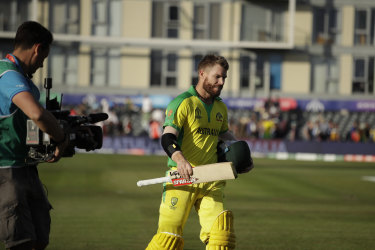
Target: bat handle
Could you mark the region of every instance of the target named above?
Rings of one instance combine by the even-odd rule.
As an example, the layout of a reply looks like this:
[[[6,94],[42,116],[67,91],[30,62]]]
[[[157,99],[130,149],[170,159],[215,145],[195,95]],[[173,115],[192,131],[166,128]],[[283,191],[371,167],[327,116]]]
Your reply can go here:
[[[167,182],[171,182],[171,178],[169,176],[167,177],[163,177],[151,179],[141,180],[137,182],[137,186],[139,187],[149,185],[163,183]]]

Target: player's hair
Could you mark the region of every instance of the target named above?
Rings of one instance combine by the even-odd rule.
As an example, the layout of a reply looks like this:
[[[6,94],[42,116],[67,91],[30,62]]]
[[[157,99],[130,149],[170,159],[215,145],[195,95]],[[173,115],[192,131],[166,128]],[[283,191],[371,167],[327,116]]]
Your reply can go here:
[[[19,26],[17,30],[14,42],[14,47],[16,48],[27,49],[31,48],[34,44],[41,44],[42,48],[44,49],[49,47],[53,40],[53,36],[51,32],[39,23],[34,21],[26,21]]]
[[[218,64],[224,68],[226,70],[230,69],[229,68],[229,65],[226,59],[222,56],[211,54],[209,54],[203,57],[203,59],[199,62],[198,67],[198,72],[207,68],[208,67],[212,67],[217,64]]]

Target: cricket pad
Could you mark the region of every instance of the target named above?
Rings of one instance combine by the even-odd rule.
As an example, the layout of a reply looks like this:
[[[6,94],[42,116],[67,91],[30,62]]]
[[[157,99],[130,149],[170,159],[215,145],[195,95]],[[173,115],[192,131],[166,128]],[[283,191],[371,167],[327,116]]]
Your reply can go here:
[[[183,250],[184,242],[183,238],[180,236],[175,234],[167,233],[157,233],[152,239],[148,246],[147,246],[146,250]]]
[[[208,243],[206,246],[206,250],[231,250],[235,248],[235,240],[236,240],[234,231],[233,222],[233,215],[231,211],[225,210],[218,216],[213,225],[211,229]]]

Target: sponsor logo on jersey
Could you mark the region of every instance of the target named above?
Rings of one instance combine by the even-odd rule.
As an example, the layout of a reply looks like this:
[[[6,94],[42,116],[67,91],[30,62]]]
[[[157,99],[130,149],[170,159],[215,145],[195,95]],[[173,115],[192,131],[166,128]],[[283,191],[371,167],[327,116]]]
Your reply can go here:
[[[223,116],[219,111],[216,115],[216,121],[223,122]]]
[[[217,136],[219,135],[219,131],[218,129],[208,128],[203,128],[199,127],[196,131],[196,133],[204,135],[208,135]]]
[[[173,114],[173,110],[172,109],[168,111],[167,116],[169,117]]]
[[[197,107],[195,110],[195,117],[198,119],[202,118],[202,114],[200,113],[202,113],[200,109]]]

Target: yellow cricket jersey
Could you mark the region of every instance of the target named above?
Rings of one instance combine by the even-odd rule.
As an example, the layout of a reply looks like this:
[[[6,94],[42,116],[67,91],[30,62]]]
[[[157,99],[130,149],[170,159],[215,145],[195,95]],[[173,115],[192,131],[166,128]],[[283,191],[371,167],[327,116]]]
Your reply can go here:
[[[164,127],[171,126],[179,131],[177,141],[185,157],[193,167],[194,166],[213,163],[217,163],[217,150],[218,136],[228,130],[227,106],[222,101],[218,96],[210,106],[200,100],[194,87],[192,85],[187,92],[183,93],[170,102],[166,110],[166,117]],[[168,163],[170,167],[176,166],[176,163],[169,158]]]

